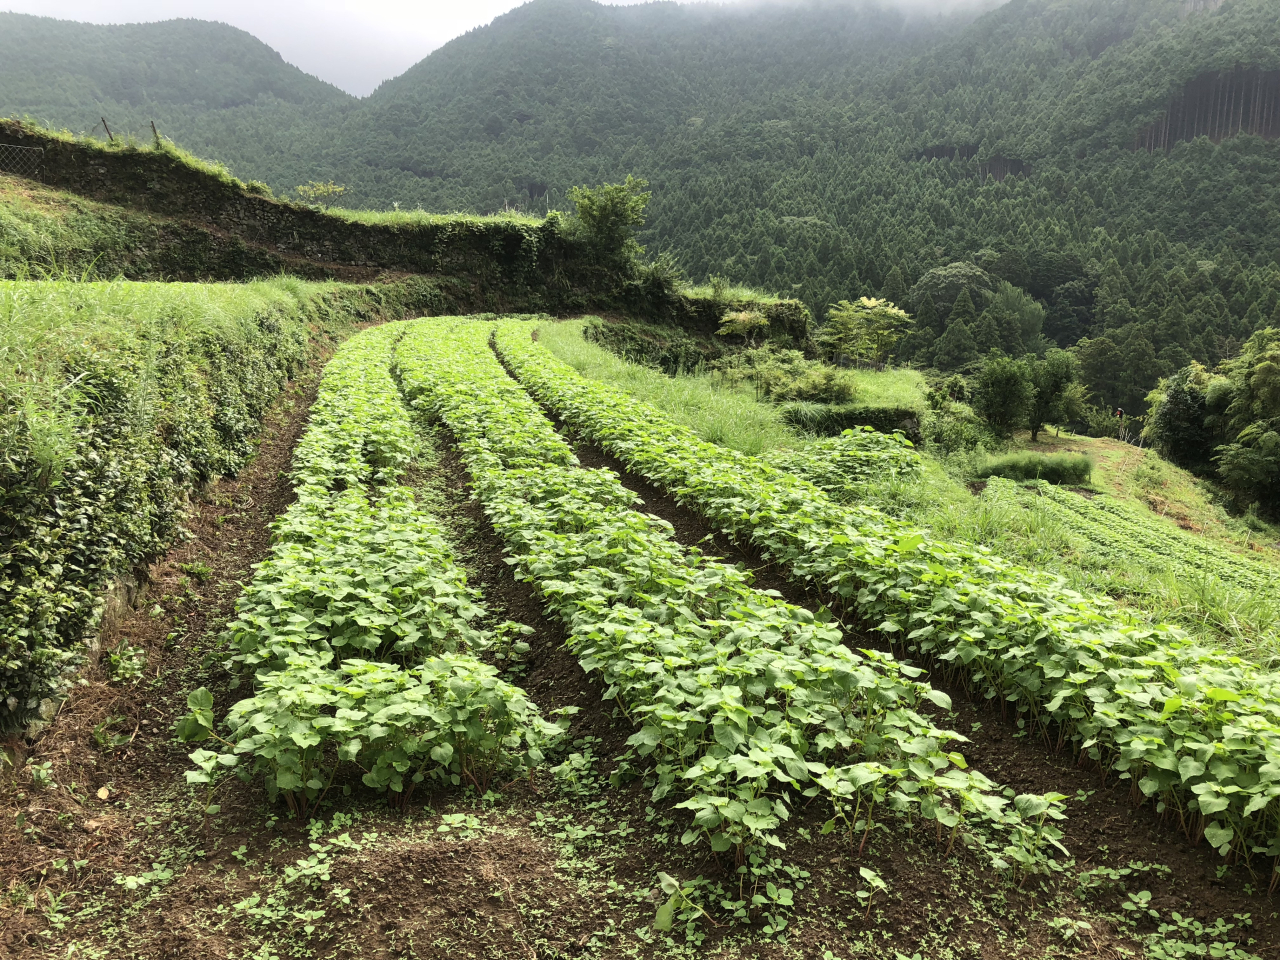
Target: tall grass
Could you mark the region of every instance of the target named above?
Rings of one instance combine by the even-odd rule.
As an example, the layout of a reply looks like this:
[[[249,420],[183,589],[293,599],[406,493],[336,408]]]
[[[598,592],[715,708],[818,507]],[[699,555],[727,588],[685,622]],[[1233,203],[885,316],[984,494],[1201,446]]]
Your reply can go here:
[[[925,409],[927,388],[923,374],[916,370],[901,368],[879,370],[854,370],[853,374],[857,389],[856,403],[861,406],[874,406],[893,407],[921,411]]]
[[[1070,484],[1079,485],[1089,482],[1093,469],[1093,463],[1087,456],[1076,454],[1044,454],[1028,451],[1020,451],[989,459],[977,469],[976,476],[980,479],[996,476],[1018,481],[1043,480],[1056,485]]]
[[[503,222],[526,226],[537,226],[543,222],[543,218],[514,211],[507,211],[483,215],[464,213],[434,213],[421,210],[399,210],[383,211],[332,206],[323,210],[326,214],[346,221],[370,225],[393,226],[445,226],[478,222]]]
[[[795,447],[803,444],[804,438],[783,423],[776,408],[769,404],[757,402],[751,388],[724,386],[713,376],[695,373],[671,376],[622,359],[605,349],[582,338],[583,320],[548,322],[539,329],[539,341],[554,354],[588,378],[612,383],[641,400],[652,404],[705,439],[753,455],[781,447]]]
[[[290,277],[245,284],[165,284],[122,281],[88,282],[0,280],[0,412],[10,427],[23,427],[43,468],[56,471],[75,446],[78,412],[94,398],[85,396],[78,380],[64,375],[64,363],[69,354],[121,353],[139,357],[139,377],[147,379],[158,343],[231,333],[248,318],[294,309],[319,287]]]

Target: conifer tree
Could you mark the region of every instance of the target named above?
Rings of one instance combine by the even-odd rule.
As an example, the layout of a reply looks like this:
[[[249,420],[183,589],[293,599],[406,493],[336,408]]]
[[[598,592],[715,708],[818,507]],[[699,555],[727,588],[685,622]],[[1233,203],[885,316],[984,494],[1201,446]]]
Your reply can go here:
[[[926,328],[932,331],[935,337],[943,331],[937,308],[931,295],[926,293],[918,305],[915,316],[917,327]],[[1280,310],[1280,304],[1278,304],[1278,310]]]
[[[886,277],[879,296],[895,305],[901,306],[906,298],[907,288],[902,272],[896,264],[889,272]]]
[[[977,312],[968,288],[961,291],[954,304],[947,320],[948,327],[957,323],[965,324],[971,330],[977,319]]]
[[[939,370],[950,371],[977,360],[979,355],[972,333],[966,323],[952,321],[948,326],[942,337],[937,341],[934,358],[934,364]]]
[[[990,310],[984,310],[973,328],[973,338],[979,353],[985,355],[994,350],[1003,351],[1001,332],[998,323]]]

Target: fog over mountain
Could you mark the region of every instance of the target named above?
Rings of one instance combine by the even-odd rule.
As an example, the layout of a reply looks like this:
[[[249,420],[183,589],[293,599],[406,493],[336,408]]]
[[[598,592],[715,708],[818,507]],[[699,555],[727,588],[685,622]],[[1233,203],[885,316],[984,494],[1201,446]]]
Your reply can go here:
[[[366,96],[382,82],[398,75],[452,38],[491,22],[493,18],[521,5],[511,0],[471,0],[464,4],[442,0],[310,0],[306,2],[261,3],[247,0],[7,0],[4,10],[97,24],[128,24],[192,18],[225,23],[245,30],[281,53],[287,62],[354,95]],[[928,13],[977,5],[969,0],[898,0],[897,6]],[[745,7],[785,4],[795,7],[816,6],[811,0],[730,0],[730,5]],[[607,4],[622,4],[627,0],[600,0]]]

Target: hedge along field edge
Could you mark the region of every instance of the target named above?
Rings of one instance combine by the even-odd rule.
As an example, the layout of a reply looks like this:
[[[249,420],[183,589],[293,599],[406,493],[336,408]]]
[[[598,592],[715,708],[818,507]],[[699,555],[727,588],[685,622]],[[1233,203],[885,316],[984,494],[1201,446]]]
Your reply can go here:
[[[966,738],[936,726],[915,708],[927,701],[949,708],[947,697],[916,679],[920,671],[877,652],[849,650],[825,610],[818,615],[749,586],[750,574],[676,543],[669,523],[631,509],[637,500],[611,471],[584,469],[537,405],[505,372],[489,346],[493,324],[452,318],[415,321],[397,349],[397,372],[409,403],[441,419],[454,434],[485,512],[506,542],[518,576],[534,584],[548,606],[569,628],[568,644],[586,671],[598,671],[625,716],[638,728],[627,743],[636,757],[652,757],[656,801],[678,790],[688,795],[678,806],[693,812],[693,824],[681,838],[686,845],[706,839],[714,853],[733,851],[737,866],[758,869],[797,796],[824,798],[833,813],[823,831],[839,830],[862,847],[884,808],[912,821],[930,821],[949,852],[957,840],[988,856],[995,866],[1030,872],[1045,870],[1059,839],[1060,795],[1016,797],[971,769],[953,748]],[[615,783],[632,769],[625,758]]]
[[[495,637],[475,626],[485,613],[478,590],[469,586],[436,520],[418,508],[412,490],[397,482],[416,454],[417,436],[389,370],[394,341],[404,328],[391,324],[360,333],[339,350],[326,369],[308,431],[299,446],[292,475],[299,499],[275,524],[271,557],[259,564],[223,637],[233,651],[226,665],[249,680],[254,693],[231,707],[221,726],[215,721],[212,695],[204,687],[192,693],[178,735],[187,741],[216,741],[217,750],[196,749],[187,782],[207,787],[206,809],[216,810],[212,795],[229,770],[246,780],[261,778],[271,799],[281,798],[300,816],[323,800],[344,764],[354,764],[368,787],[384,790],[403,807],[419,782],[468,783],[483,793],[495,776],[520,775],[542,760],[542,747],[562,733],[562,726],[543,720],[522,689],[499,678],[497,670],[474,654],[520,628],[506,623]]]
[[[799,580],[818,583],[901,647],[919,652],[985,697],[1013,705],[1060,748],[1069,741],[1084,755],[1132,782],[1133,798],[1154,797],[1160,813],[1174,817],[1191,840],[1207,839],[1220,853],[1248,862],[1255,854],[1280,859],[1280,688],[1273,675],[1243,660],[1191,644],[1171,626],[1147,624],[1106,600],[1068,591],[1059,578],[1014,566],[979,548],[943,543],[867,507],[837,505],[815,486],[750,457],[717,447],[608,385],[586,380],[532,341],[527,323],[500,327],[496,340],[500,354],[530,392],[569,425],[740,541],[750,541]]]

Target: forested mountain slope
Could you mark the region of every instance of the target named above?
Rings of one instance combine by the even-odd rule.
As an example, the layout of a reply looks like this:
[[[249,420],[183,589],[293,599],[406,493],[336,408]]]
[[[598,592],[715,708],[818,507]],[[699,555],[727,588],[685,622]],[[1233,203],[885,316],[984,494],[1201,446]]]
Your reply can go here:
[[[879,292],[910,307],[921,320],[899,355],[945,370],[962,368],[998,345],[1010,353],[1078,344],[1082,369],[1096,403],[1136,410],[1157,381],[1195,360],[1212,368],[1266,324],[1280,321],[1280,129],[1280,0],[1015,0],[985,14],[934,18],[852,3],[726,7],[666,4],[613,7],[586,0],[535,0],[449,43],[363,101],[355,101],[274,61],[275,68],[214,87],[244,91],[217,95],[202,87],[211,56],[243,60],[256,41],[227,28],[187,21],[125,29],[223,37],[226,51],[163,60],[134,45],[105,60],[66,55],[72,65],[0,69],[0,113],[32,109],[30,91],[71,90],[87,76],[130,118],[151,110],[178,140],[280,190],[311,179],[340,181],[352,206],[478,211],[564,207],[569,186],[642,175],[655,189],[643,240],[652,252],[669,251],[695,280],[716,274],[804,299],[819,316],[834,300]],[[111,29],[25,19],[26,49],[104,45]],[[168,85],[169,100],[129,98],[159,63],[193,75]],[[46,119],[86,129],[97,119],[65,96]]]
[[[357,104],[357,99],[285,62],[277,52],[244,31],[225,24],[186,19],[144,24],[94,25],[0,11],[0,116],[30,116],[47,126],[64,127],[78,133],[92,130],[105,139],[101,118],[105,117],[115,136],[152,138],[150,123],[197,154],[225,162],[245,176],[293,184],[312,167],[308,154],[331,116]]]

